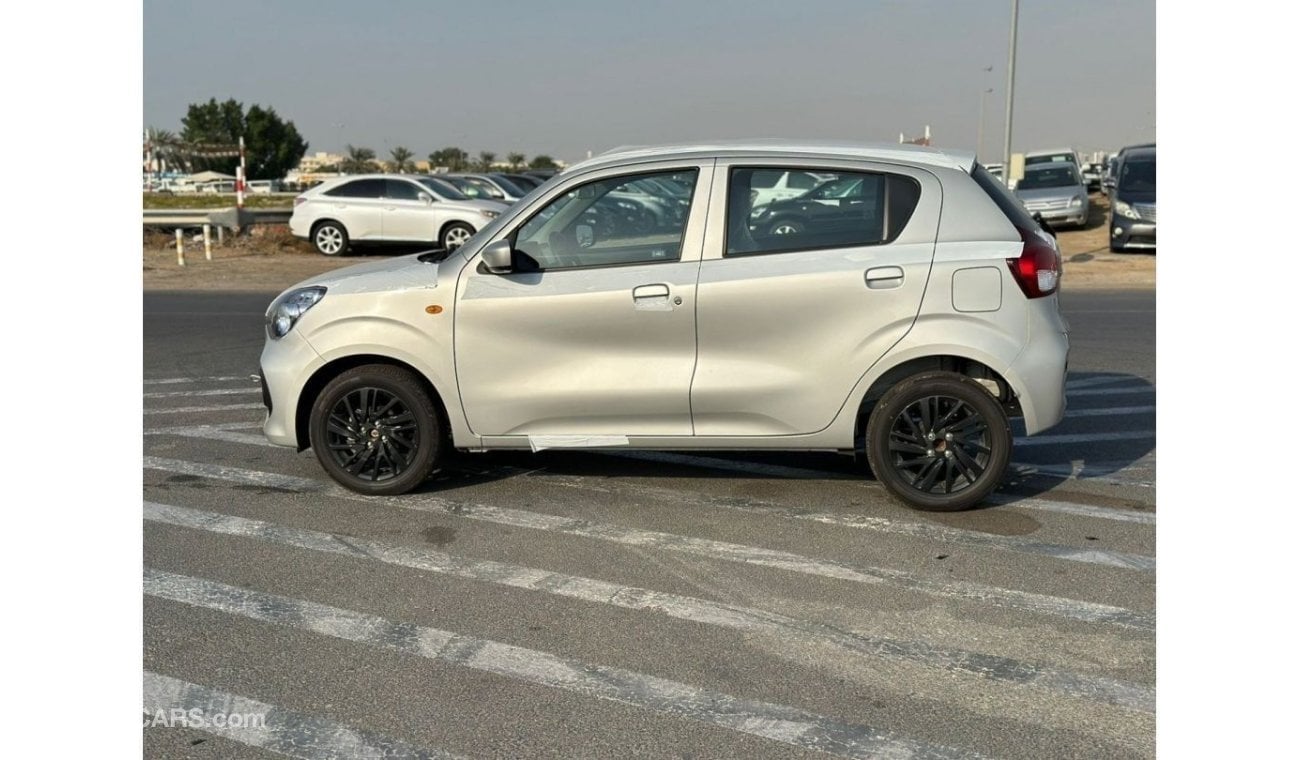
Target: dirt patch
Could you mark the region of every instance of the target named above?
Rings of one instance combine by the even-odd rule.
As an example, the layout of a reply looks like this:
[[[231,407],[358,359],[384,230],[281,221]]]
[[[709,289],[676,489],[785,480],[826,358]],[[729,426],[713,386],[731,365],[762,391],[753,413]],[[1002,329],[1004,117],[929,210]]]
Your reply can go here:
[[[250,235],[227,237],[224,246],[213,241],[212,261],[206,260],[201,236],[187,235],[185,242],[185,267],[178,266],[174,236],[146,230],[143,243],[143,285],[146,290],[192,289],[197,290],[279,291],[322,272],[355,264],[376,256],[404,255],[427,249],[429,246],[365,249],[344,256],[328,257],[319,254],[305,241],[292,237],[286,225],[255,225]],[[1093,194],[1089,221],[1084,229],[1059,231],[1058,238],[1064,257],[1063,289],[1112,288],[1155,288],[1155,254],[1146,253],[1113,254],[1109,251],[1107,232],[1108,203],[1104,196]]]

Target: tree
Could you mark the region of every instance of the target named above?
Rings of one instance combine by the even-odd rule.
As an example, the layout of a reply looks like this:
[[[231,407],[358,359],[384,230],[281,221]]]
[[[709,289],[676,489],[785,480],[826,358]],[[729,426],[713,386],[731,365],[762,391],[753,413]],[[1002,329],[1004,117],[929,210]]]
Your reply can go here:
[[[188,166],[188,157],[184,151],[182,142],[174,133],[154,127],[146,128],[145,138],[146,142],[144,159],[146,163],[146,169],[151,172],[159,172],[175,170],[189,171]]]
[[[181,139],[184,151],[191,153],[188,167],[191,171],[214,170],[233,175],[239,163],[238,156],[203,156],[202,149],[206,146],[230,148],[238,143],[240,137],[244,138],[248,179],[278,179],[297,166],[308,147],[292,121],[283,121],[273,109],[254,104],[245,112],[242,104],[231,98],[220,104],[213,97],[205,104],[190,104],[182,123]]]
[[[538,170],[557,169],[558,165],[553,158],[547,155],[536,155],[529,163],[529,168]]]
[[[517,171],[523,167],[526,160],[525,154],[516,152],[512,152],[507,155],[507,160],[512,171]]]
[[[409,150],[401,145],[392,149],[390,153],[392,161],[392,171],[399,173],[405,173],[414,169],[414,164],[412,160],[414,154]]]
[[[469,167],[469,153],[457,147],[446,147],[429,154],[428,158],[432,167],[446,167],[449,172],[461,172]]]
[[[480,171],[485,172],[491,171],[492,165],[496,159],[496,154],[489,151],[483,151],[479,153],[478,167]]]
[[[340,170],[346,174],[355,174],[375,172],[378,168],[375,162],[375,152],[369,148],[353,146],[349,143],[346,147],[347,157],[340,163]]]

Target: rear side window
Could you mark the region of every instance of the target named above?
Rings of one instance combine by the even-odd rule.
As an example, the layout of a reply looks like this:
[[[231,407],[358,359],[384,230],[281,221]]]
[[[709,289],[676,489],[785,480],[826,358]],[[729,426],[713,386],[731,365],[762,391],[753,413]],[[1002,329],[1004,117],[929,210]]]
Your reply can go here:
[[[920,185],[911,178],[893,174],[810,169],[789,171],[790,178],[800,177],[811,181],[812,187],[793,197],[755,203],[760,197],[752,181],[765,179],[774,170],[760,167],[736,167],[730,170],[727,212],[726,256],[736,256],[877,245],[895,239],[912,215],[919,200]]]
[[[390,199],[399,200],[411,200],[413,201],[418,199],[418,191],[416,187],[410,183],[403,180],[396,180],[390,179],[386,181],[385,196]]]
[[[364,179],[345,183],[336,188],[323,192],[324,195],[334,197],[365,198],[379,199],[385,192],[385,180],[379,179]]]
[[[1022,205],[1000,181],[992,176],[982,165],[976,164],[971,176],[999,208],[1013,225],[1022,230],[1033,230],[1038,229],[1039,225]]]

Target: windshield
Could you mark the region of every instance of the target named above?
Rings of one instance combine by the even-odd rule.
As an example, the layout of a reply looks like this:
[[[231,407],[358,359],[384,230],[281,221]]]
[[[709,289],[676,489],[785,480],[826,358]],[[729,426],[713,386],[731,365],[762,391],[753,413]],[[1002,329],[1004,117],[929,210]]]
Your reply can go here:
[[[421,177],[416,180],[427,187],[437,196],[445,200],[468,200],[468,197],[455,187],[447,182],[443,180],[430,177]]]
[[[491,175],[496,184],[506,193],[514,197],[522,197],[528,192],[501,175]]]
[[[1052,188],[1069,187],[1079,185],[1080,181],[1077,174],[1072,166],[1064,165],[1063,166],[1026,171],[1024,178],[1019,181],[1016,186],[1016,190],[1026,190]]]
[[[1156,161],[1152,159],[1126,160],[1122,166],[1118,187],[1119,191],[1139,193],[1153,193],[1156,189]]]
[[[1048,163],[1074,163],[1075,159],[1074,154],[1064,153],[1053,154],[1032,156],[1025,157],[1025,165],[1032,165]]]

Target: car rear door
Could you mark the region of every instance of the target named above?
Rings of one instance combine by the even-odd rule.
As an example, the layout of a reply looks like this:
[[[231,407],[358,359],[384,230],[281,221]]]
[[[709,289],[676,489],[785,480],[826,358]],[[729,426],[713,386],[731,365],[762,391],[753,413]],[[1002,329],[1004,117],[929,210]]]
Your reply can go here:
[[[439,229],[435,204],[431,193],[412,182],[402,179],[391,178],[384,180],[385,187],[382,222],[384,239],[392,241],[430,242],[437,240]],[[421,195],[430,200],[421,200]]]
[[[690,436],[690,381],[695,362],[695,292],[712,168],[712,159],[705,163],[693,161],[608,169],[572,178],[531,203],[526,215],[494,238],[512,240],[516,267],[507,275],[488,272],[477,256],[462,270],[458,283],[454,338],[458,387],[469,426],[490,445],[512,445],[508,437],[528,436],[533,446],[555,446],[553,436],[584,436],[587,444],[636,436]],[[650,229],[641,225],[645,221],[609,198],[642,176],[688,182],[694,193],[687,213]]]
[[[801,434],[819,431],[831,423],[861,376],[909,330],[916,317],[929,276],[941,204],[940,181],[924,170],[895,165],[827,160],[812,162],[728,159],[716,163],[697,296],[698,360],[690,393],[695,435],[760,436]],[[821,205],[799,225],[787,225],[781,235],[755,225],[749,207],[752,196],[747,180],[753,173],[785,168],[866,181],[871,188],[859,196],[864,202]]]

